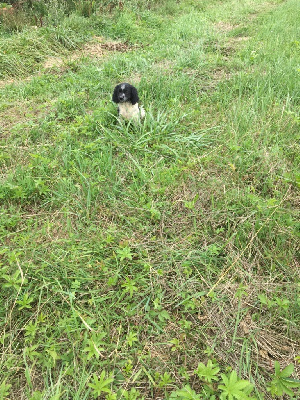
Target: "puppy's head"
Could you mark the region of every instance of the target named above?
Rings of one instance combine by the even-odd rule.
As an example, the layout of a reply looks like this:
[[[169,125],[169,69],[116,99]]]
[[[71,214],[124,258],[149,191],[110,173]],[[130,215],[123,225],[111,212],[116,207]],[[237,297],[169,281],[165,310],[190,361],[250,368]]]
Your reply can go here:
[[[139,102],[139,98],[138,96],[137,89],[133,86],[127,83],[121,83],[115,87],[112,98],[113,102],[118,103],[131,102],[132,104],[133,105]]]

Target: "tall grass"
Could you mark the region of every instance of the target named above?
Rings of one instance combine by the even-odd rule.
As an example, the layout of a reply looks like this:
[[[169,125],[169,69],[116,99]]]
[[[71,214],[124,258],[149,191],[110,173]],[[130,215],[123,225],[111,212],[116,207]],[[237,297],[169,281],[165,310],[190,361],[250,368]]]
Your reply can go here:
[[[270,398],[297,395],[299,336],[298,264],[297,259],[299,163],[298,140],[299,131],[298,26],[295,0],[267,3],[261,0],[216,2],[172,1],[95,2],[96,7],[90,15],[84,16],[74,9],[62,13],[57,27],[54,22],[57,14],[49,11],[46,25],[37,29],[27,28],[1,37],[0,139],[0,184],[1,290],[0,323],[1,351],[0,398],[23,399],[132,399],[171,398],[190,399],[229,398],[228,390],[232,390],[236,398]],[[114,84],[128,80],[138,87],[140,98],[147,112],[146,119],[139,125],[119,121],[111,96]],[[43,62],[51,55],[61,61],[46,68]],[[120,41],[119,51],[107,51],[116,40]]]

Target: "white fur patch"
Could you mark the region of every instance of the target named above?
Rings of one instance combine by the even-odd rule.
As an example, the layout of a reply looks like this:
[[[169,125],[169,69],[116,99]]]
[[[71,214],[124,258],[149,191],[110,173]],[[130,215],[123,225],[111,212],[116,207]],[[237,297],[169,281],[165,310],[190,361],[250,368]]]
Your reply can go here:
[[[145,111],[142,107],[140,108],[137,103],[133,106],[131,102],[126,102],[122,103],[118,104],[119,111],[119,115],[124,118],[127,119],[133,119],[137,120],[145,117]]]

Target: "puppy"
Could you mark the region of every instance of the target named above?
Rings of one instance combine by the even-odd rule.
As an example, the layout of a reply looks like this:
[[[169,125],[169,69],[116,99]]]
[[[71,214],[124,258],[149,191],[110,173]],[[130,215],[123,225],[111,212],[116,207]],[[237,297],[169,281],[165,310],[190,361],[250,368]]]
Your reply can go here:
[[[118,110],[119,116],[127,120],[132,120],[139,121],[145,117],[145,111],[143,107],[139,107],[139,99],[137,89],[133,86],[127,83],[121,83],[116,86],[113,93],[112,101],[118,104]]]

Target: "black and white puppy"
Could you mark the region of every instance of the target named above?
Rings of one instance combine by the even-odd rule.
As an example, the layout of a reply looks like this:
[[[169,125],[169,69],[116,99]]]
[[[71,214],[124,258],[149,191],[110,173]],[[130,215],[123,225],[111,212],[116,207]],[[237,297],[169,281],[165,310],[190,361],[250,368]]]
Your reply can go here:
[[[127,83],[121,83],[116,86],[114,90],[112,98],[113,102],[118,103],[118,108],[119,116],[124,118],[124,119],[137,121],[145,117],[145,110],[139,106],[139,99],[137,89],[133,86]]]

